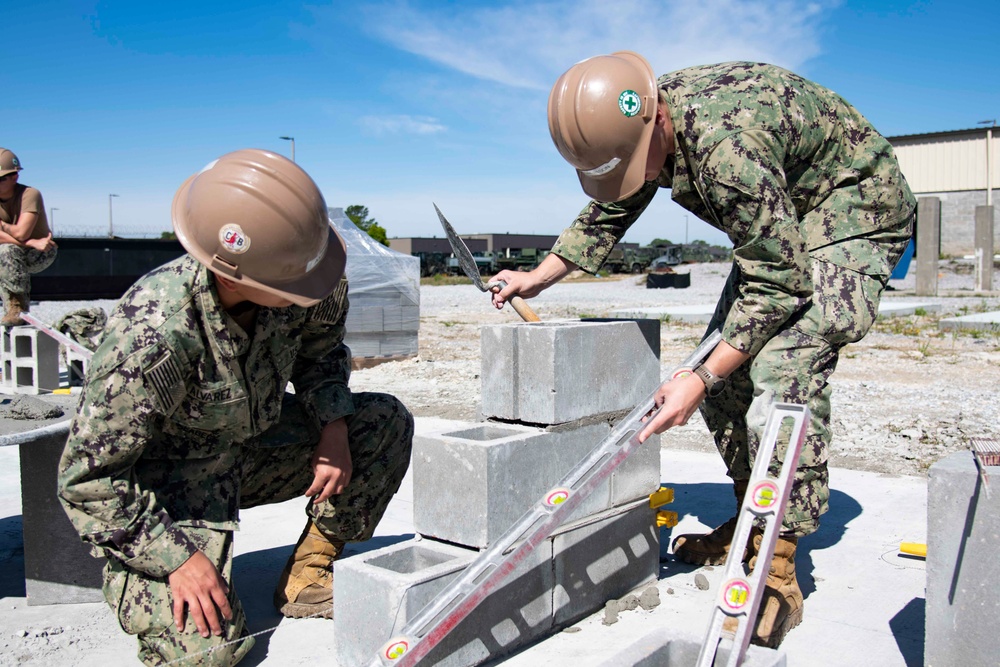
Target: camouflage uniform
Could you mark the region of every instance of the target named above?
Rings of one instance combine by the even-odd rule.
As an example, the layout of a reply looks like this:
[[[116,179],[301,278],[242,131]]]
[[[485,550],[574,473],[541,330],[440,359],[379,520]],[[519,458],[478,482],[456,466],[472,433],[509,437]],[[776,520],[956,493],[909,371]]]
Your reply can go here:
[[[59,469],[59,493],[70,520],[97,556],[107,556],[104,593],[126,633],[138,634],[141,660],[151,665],[191,656],[184,664],[234,665],[252,645],[231,579],[233,531],[238,529],[239,509],[300,497],[314,478],[310,462],[322,426],[342,417],[347,421],[353,468],[352,479],[346,490],[318,506],[308,502],[307,513],[323,533],[349,541],[369,539],[407,469],[413,429],[412,417],[398,400],[385,394],[352,393],[348,387],[351,352],[342,344],[348,303],[346,280],[324,301],[311,308],[258,308],[254,332],[249,336],[221,307],[211,274],[192,257],[186,255],[146,275],[120,300],[92,362]],[[173,626],[168,575],[198,550],[206,554],[229,584],[234,620],[224,624],[224,637],[203,639],[189,619],[184,633]],[[209,654],[200,652],[246,637]],[[291,380],[297,393],[284,391]]]
[[[777,66],[739,62],[689,68],[662,76],[657,82],[673,123],[676,148],[658,177],[631,197],[616,203],[591,202],[558,240],[552,251],[594,273],[660,188],[671,188],[671,199],[728,235],[733,244],[734,265],[708,331],[720,329],[726,342],[752,358],[734,373],[724,394],[704,402],[702,412],[734,480],[749,477],[769,402],[776,400],[809,405],[812,415],[784,523],[785,534],[804,535],[817,530],[820,515],[827,510],[830,380],[841,347],[864,337],[874,320],[882,290],[911,235],[915,203],[889,144],[856,109],[832,92]],[[780,465],[780,453],[771,467]]]

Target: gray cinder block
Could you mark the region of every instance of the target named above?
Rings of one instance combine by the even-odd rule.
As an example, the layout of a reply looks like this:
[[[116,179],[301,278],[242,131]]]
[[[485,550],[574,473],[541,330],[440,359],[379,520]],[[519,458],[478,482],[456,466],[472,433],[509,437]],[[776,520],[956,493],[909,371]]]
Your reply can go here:
[[[523,563],[425,658],[427,664],[454,667],[479,664],[509,653],[601,608],[608,599],[619,597],[656,578],[659,561],[658,532],[653,525],[655,514],[644,500],[637,503],[563,526],[538,545]],[[396,638],[404,626],[480,553],[431,539],[417,539],[338,561],[335,566],[334,629],[338,663],[344,667],[368,666],[390,639]]]
[[[927,576],[925,626],[925,666],[942,667],[953,665],[994,665],[1000,663],[1000,649],[996,637],[997,620],[1000,616],[1000,597],[993,586],[1000,576],[1000,494],[995,489],[987,499],[972,453],[965,451],[952,454],[934,464],[929,471],[928,483]],[[993,466],[986,469],[992,483],[1000,479],[1000,467]]]
[[[452,543],[483,549],[506,532],[519,518],[583,460],[611,431],[611,425],[603,420],[588,425],[544,428],[516,424],[470,423],[461,427],[415,437],[412,464],[414,479],[414,527],[417,532]],[[570,521],[648,496],[658,488],[660,480],[659,438],[655,435],[624,462],[577,507]]]
[[[580,320],[489,326],[483,327],[481,336],[482,356],[481,382],[482,412],[485,417],[547,425],[568,422],[594,415],[630,409],[645,399],[660,383],[659,352],[659,320]]]
[[[655,512],[644,499],[563,528],[553,535],[553,560],[556,584],[554,592],[555,626],[563,626],[571,623],[603,606],[607,600],[619,598],[638,587],[656,580],[659,568],[659,531],[655,524]]]
[[[31,326],[19,326],[3,328],[3,387],[8,393],[37,394],[59,388],[58,343],[52,338]]]
[[[389,640],[397,636],[404,626],[477,556],[478,551],[420,538],[338,561],[335,566],[334,633],[338,664],[344,667],[368,666]],[[447,666],[474,665],[509,652],[548,633],[552,620],[551,592],[553,584],[551,564],[551,542],[545,541],[510,575],[502,587],[484,601],[436,647],[423,659],[428,664]]]

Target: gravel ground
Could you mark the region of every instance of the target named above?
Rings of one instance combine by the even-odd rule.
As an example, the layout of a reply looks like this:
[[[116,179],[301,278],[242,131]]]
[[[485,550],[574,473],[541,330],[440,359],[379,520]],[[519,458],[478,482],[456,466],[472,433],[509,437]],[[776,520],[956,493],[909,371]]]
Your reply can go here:
[[[832,380],[834,442],[831,453],[833,466],[896,474],[923,474],[934,461],[953,451],[968,448],[970,437],[1000,438],[996,417],[1000,412],[1000,332],[941,332],[937,322],[943,317],[1000,310],[1000,292],[973,294],[972,262],[964,260],[943,260],[940,265],[939,290],[943,297],[913,297],[914,271],[904,280],[892,282],[882,301],[915,300],[940,306],[940,311],[931,314],[881,318],[865,339],[846,348]],[[395,393],[418,416],[476,421],[480,418],[480,326],[521,321],[511,309],[494,310],[486,297],[470,285],[422,286],[418,357],[353,372],[352,388]],[[689,289],[646,289],[643,276],[567,279],[530,302],[542,320],[607,316],[614,309],[714,304],[728,274],[729,264],[692,264],[679,269],[692,273]],[[661,355],[663,376],[697,344],[705,325],[664,321],[661,332]],[[697,416],[662,439],[663,446],[711,451],[715,448],[701,419]],[[51,323],[68,311],[88,305],[113,306],[113,301],[49,302],[34,305],[32,313]],[[999,271],[993,283],[1000,287]]]
[[[881,318],[866,338],[846,348],[832,380],[834,442],[831,453],[833,466],[887,473],[921,475],[944,454],[969,447],[969,437],[1000,437],[995,417],[1000,413],[1000,333],[939,332],[937,321],[945,317],[1000,309],[1000,293],[974,295],[970,262],[942,261],[938,290],[947,297],[922,298],[913,297],[913,270],[906,280],[893,281],[882,302],[917,301],[940,305],[940,311],[927,315]],[[520,321],[512,310],[494,311],[486,296],[467,285],[422,287],[419,357],[354,372],[351,385],[357,390],[377,390],[397,394],[417,415],[477,421],[480,413],[480,326]],[[729,272],[729,264],[696,264],[680,268],[691,272],[691,287],[684,289],[646,289],[644,278],[631,276],[563,281],[530,302],[542,320],[605,316],[614,309],[714,304]],[[664,322],[661,331],[662,377],[696,346],[705,328],[702,324]],[[698,416],[661,439],[663,446],[715,451],[703,421]],[[993,282],[1000,286],[1000,271]]]

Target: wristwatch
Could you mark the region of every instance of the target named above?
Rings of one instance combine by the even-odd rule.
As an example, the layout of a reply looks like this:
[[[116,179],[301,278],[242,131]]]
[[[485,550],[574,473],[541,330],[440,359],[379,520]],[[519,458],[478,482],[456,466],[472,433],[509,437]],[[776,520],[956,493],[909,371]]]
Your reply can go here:
[[[718,376],[713,373],[702,364],[694,368],[693,372],[702,380],[705,385],[707,397],[715,397],[722,393],[726,385],[726,378]]]

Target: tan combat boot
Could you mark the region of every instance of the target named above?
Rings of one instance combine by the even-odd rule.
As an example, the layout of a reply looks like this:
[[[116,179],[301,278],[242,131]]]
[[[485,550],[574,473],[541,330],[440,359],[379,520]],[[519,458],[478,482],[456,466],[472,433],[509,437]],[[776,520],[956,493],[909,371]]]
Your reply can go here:
[[[770,648],[777,648],[787,633],[801,622],[803,618],[804,600],[796,579],[794,558],[797,547],[797,537],[778,537],[771,562],[762,599],[757,618],[756,627],[751,639],[751,643]],[[753,537],[754,554],[749,561],[750,570],[753,571],[763,536],[759,534]]]
[[[705,565],[719,565],[724,564],[728,555],[738,519],[738,513],[748,486],[748,480],[734,480],[734,491],[737,502],[737,516],[733,516],[725,523],[706,534],[686,534],[678,536],[673,542],[673,548],[675,556],[687,563]],[[743,556],[744,562],[748,556],[746,551]]]
[[[283,616],[294,618],[314,617],[333,618],[333,561],[337,559],[343,550],[345,543],[337,538],[329,539],[322,534],[311,519],[306,525],[280,578],[274,596],[274,605]]]
[[[5,316],[0,321],[0,326],[5,326],[7,327],[24,325],[26,322],[21,318],[21,314],[29,310],[28,300],[26,295],[17,293],[8,294]]]

